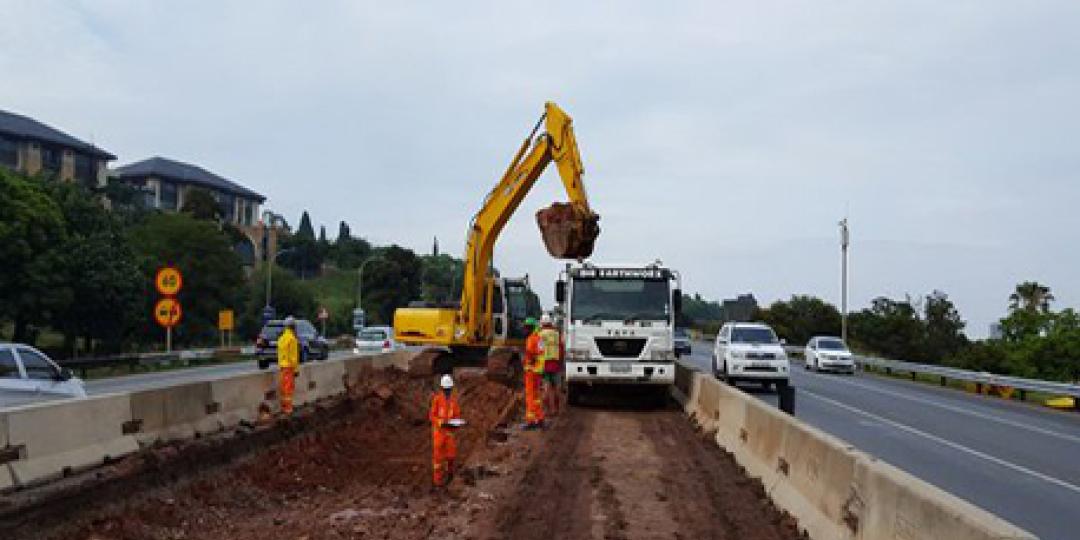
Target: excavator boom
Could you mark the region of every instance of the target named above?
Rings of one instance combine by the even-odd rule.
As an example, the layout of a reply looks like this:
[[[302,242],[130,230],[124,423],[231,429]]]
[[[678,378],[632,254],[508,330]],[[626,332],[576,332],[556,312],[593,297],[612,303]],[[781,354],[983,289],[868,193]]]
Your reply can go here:
[[[491,272],[494,246],[504,227],[548,165],[554,161],[569,198],[569,203],[557,203],[538,213],[537,220],[549,253],[556,258],[581,259],[590,255],[599,230],[597,215],[591,210],[582,180],[583,166],[570,117],[554,103],[547,102],[544,114],[516,152],[510,164],[469,225],[461,300],[458,308],[403,308],[396,311],[394,324],[397,340],[407,343],[437,345],[448,347],[485,348],[492,346],[497,331],[493,317],[493,304],[505,305],[495,294],[506,294],[505,285],[499,293]]]

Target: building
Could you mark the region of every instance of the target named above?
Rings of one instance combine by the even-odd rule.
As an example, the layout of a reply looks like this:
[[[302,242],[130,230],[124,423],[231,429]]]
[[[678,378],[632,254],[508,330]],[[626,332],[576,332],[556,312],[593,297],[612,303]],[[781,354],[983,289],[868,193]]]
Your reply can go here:
[[[266,199],[263,195],[195,165],[160,157],[154,157],[112,169],[109,176],[114,179],[140,189],[146,194],[146,207],[174,213],[182,209],[187,198],[193,190],[201,189],[210,193],[220,206],[223,221],[234,226],[246,235],[249,241],[235,247],[246,265],[257,265],[261,259],[263,250],[268,249],[272,254],[277,248],[277,234],[276,227],[268,231],[264,229],[260,219],[260,206]]]
[[[95,146],[28,117],[0,110],[0,165],[24,174],[50,176],[66,181],[77,181],[89,187],[103,187],[107,178],[107,162],[117,159],[115,155]]]
[[[110,173],[111,177],[144,191],[147,196],[147,206],[166,211],[179,211],[184,205],[186,198],[192,190],[201,189],[208,191],[219,203],[224,221],[240,227],[252,227],[259,223],[259,206],[267,199],[260,194],[195,165],[160,157],[153,157],[116,168]]]

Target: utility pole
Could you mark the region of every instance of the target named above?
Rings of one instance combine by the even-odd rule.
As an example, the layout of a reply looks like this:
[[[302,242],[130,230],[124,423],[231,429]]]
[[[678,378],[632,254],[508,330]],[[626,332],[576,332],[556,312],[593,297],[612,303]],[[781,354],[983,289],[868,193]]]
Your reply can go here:
[[[847,216],[839,222],[841,238],[842,269],[841,282],[841,312],[842,320],[841,337],[846,343],[847,339],[847,320],[848,309],[847,305],[848,295],[847,285],[848,287],[847,270],[848,261],[849,233]]]

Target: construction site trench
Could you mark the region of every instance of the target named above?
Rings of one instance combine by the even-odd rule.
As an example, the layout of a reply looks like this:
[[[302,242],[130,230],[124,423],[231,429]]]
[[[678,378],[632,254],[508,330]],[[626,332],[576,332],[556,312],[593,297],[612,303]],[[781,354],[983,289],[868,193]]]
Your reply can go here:
[[[431,433],[427,418],[431,381],[390,368],[369,371],[342,399],[305,409],[299,418],[270,421],[217,436],[153,447],[71,480],[68,488],[53,486],[9,494],[0,501],[0,537],[11,540],[36,539],[120,540],[228,538],[232,540],[377,538],[594,539],[700,538],[757,540],[805,538],[794,519],[775,509],[757,480],[749,478],[733,458],[700,433],[674,404],[644,404],[627,394],[596,395],[580,407],[564,410],[542,431],[520,431],[520,391],[465,372],[458,377],[463,415],[470,423],[459,432],[459,471],[447,489],[431,488]]]

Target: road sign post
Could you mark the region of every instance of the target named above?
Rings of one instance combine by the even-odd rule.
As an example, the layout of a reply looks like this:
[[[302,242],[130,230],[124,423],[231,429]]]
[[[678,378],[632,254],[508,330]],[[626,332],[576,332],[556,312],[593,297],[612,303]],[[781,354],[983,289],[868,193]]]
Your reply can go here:
[[[182,288],[183,282],[182,274],[178,268],[171,266],[166,266],[158,269],[154,278],[155,289],[162,296],[155,305],[153,311],[154,320],[166,330],[166,352],[171,352],[172,338],[172,328],[178,324],[182,317],[182,308],[176,296]]]
[[[219,310],[218,319],[218,327],[221,332],[221,340],[223,349],[226,345],[226,336],[230,337],[228,345],[231,346],[231,339],[234,329],[235,323],[233,310],[229,309]]]

